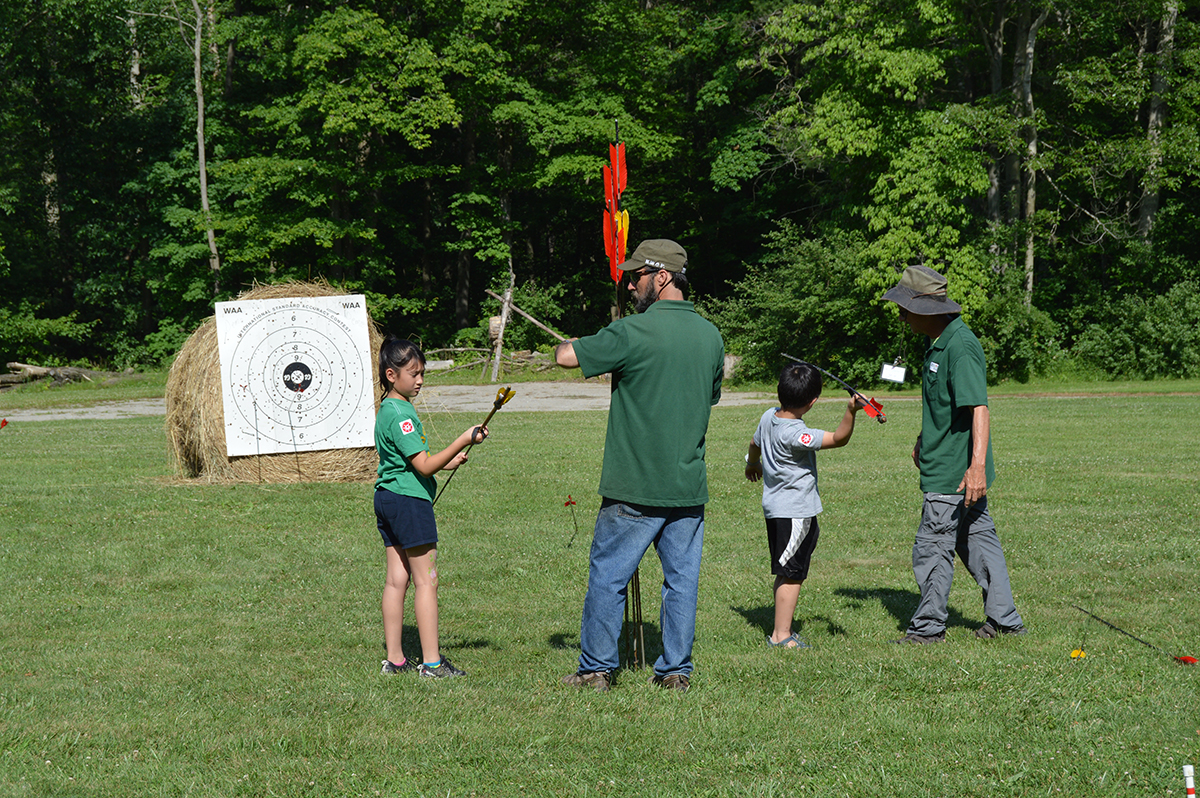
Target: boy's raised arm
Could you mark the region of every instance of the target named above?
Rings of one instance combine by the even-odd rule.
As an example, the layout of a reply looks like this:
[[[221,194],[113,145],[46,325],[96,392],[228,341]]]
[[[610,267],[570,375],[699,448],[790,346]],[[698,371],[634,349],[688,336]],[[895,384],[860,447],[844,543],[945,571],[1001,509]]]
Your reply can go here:
[[[822,442],[822,449],[842,447],[848,443],[853,433],[856,415],[862,404],[853,394],[848,401],[847,408],[842,419],[834,433],[824,438]]]

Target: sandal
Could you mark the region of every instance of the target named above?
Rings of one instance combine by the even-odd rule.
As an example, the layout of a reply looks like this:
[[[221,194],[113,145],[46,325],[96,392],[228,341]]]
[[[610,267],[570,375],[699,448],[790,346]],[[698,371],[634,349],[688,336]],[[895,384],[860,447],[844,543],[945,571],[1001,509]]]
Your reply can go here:
[[[770,634],[766,638],[767,647],[776,648],[784,648],[792,650],[812,648],[811,646],[799,638],[797,634],[793,632],[790,636],[779,642],[772,642]]]

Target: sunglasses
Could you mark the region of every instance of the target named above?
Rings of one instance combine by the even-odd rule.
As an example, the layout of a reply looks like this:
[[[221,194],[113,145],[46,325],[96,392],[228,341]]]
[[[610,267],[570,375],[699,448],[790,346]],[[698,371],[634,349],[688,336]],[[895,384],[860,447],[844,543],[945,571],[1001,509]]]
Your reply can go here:
[[[644,275],[653,273],[660,270],[656,269],[643,268],[635,271],[625,272],[625,278],[626,282],[632,285],[636,285]]]

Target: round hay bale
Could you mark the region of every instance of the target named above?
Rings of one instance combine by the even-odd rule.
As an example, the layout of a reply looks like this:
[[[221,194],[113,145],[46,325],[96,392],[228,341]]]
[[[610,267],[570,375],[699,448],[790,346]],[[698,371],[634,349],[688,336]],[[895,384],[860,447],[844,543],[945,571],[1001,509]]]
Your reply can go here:
[[[178,474],[190,478],[204,478],[211,482],[267,482],[272,483],[361,481],[375,478],[378,461],[374,447],[232,457],[227,456],[221,380],[221,370],[215,315],[206,319],[183,345],[170,370],[166,387],[166,432],[174,453]],[[250,300],[341,295],[345,293],[324,282],[292,282],[256,286],[238,295],[237,300]],[[369,321],[370,351],[377,354],[383,336],[373,321]],[[380,389],[376,369],[372,368],[376,411],[379,403]]]

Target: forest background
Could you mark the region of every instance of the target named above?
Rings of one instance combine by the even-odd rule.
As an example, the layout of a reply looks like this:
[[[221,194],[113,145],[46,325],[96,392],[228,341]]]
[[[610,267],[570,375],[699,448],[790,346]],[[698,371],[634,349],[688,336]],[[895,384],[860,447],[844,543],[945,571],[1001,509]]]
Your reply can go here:
[[[257,0],[7,0],[0,9],[0,361],[156,367],[167,363],[200,320],[253,282],[322,278],[368,298],[372,315],[384,328],[432,347],[481,344],[498,303],[484,292],[514,286],[517,305],[571,335],[589,334],[610,320],[615,297],[601,239],[602,167],[616,123],[628,148],[630,239],[673,237],[689,249],[694,296],[753,378],[771,374],[783,350],[815,360],[852,379],[872,379],[882,359],[919,352],[880,296],[907,264],[923,263],[942,271],[988,351],[991,380],[1062,374],[1102,378],[1200,375],[1200,254],[1193,233],[1200,211],[1200,12],[1190,0],[765,0],[461,0],[264,2]],[[517,317],[505,334],[508,348],[544,347],[552,338]]]

